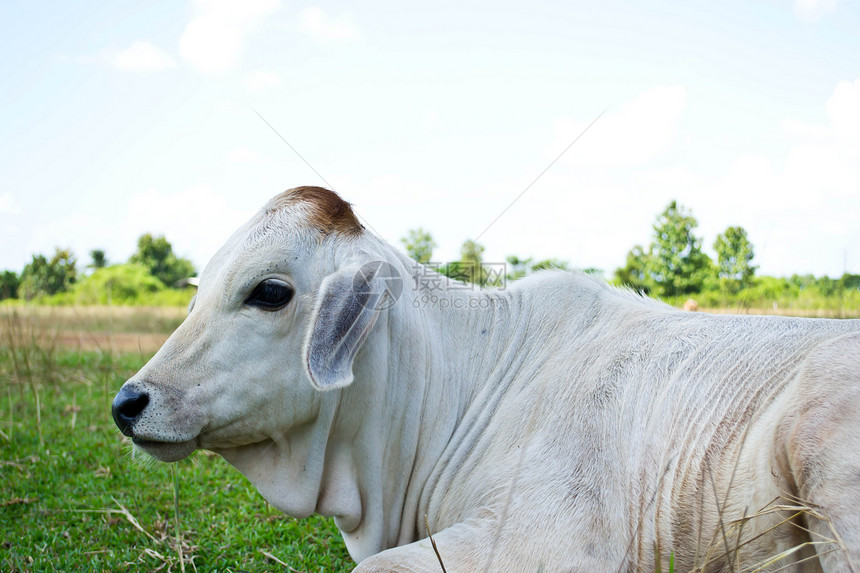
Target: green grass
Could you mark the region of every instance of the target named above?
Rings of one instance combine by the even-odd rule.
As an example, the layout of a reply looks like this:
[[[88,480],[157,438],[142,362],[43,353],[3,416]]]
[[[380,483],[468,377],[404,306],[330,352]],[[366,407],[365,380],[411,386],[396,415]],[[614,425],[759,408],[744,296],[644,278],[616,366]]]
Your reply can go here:
[[[173,466],[177,471],[181,563],[176,539],[173,478],[170,464],[148,462],[142,454],[132,458],[131,445],[114,426],[109,411],[111,400],[123,381],[144,364],[147,357],[136,354],[111,355],[105,352],[76,352],[22,343],[4,335],[0,340],[0,571],[114,571],[135,567],[148,571],[290,571],[349,571],[354,566],[333,523],[320,517],[297,521],[268,506],[252,485],[217,456],[199,453]]]

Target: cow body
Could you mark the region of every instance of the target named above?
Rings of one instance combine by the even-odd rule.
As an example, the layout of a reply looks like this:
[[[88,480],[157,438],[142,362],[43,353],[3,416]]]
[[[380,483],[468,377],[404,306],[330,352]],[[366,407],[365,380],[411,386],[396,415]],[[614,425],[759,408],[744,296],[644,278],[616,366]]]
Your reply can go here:
[[[357,226],[329,195],[324,202],[295,190],[278,197],[233,236],[203,273],[194,310],[156,356],[124,386],[113,405],[116,422],[145,450],[165,462],[180,459],[199,447],[217,452],[246,475],[273,505],[297,518],[316,513],[333,516],[360,571],[439,571],[439,562],[427,536],[430,531],[448,571],[647,571],[674,555],[677,570],[726,570],[735,565],[763,564],[781,552],[798,548],[765,569],[845,571],[860,563],[860,322],[708,315],[682,312],[575,273],[545,272],[501,290],[473,290],[443,281]],[[287,305],[271,311],[258,304],[257,287],[269,279],[292,289]],[[399,279],[403,293],[393,302],[392,282]]]

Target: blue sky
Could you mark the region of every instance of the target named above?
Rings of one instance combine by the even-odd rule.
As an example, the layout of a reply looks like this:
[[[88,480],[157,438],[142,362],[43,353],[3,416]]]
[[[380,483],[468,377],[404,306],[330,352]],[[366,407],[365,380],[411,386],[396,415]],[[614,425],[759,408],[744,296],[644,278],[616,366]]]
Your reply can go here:
[[[755,246],[761,273],[777,275],[860,273],[860,16],[857,3],[834,0],[738,2],[630,2],[432,3],[294,3],[269,0],[193,2],[3,2],[0,13],[0,267],[20,271],[35,252],[50,254],[56,246],[71,247],[84,265],[92,248],[106,249],[110,261],[125,261],[143,232],[163,234],[200,269],[229,234],[271,196],[287,188],[307,184],[329,185],[351,202],[368,226],[395,244],[410,228],[424,226],[439,242],[435,260],[456,260],[463,239],[480,237],[488,260],[503,260],[506,255],[554,257],[612,273],[634,244],[648,244],[652,220],[674,198],[696,215],[706,250],[730,224],[746,227]],[[592,120],[605,111],[600,120],[496,222],[486,228]],[[261,114],[314,169],[290,150],[256,113]]]

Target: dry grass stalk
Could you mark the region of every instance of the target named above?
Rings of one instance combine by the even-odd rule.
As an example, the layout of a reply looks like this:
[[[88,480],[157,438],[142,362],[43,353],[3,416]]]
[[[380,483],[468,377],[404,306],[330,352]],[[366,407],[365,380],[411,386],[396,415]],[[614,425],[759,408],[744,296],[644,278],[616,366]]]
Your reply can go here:
[[[765,570],[778,571],[804,561],[815,559],[822,555],[841,550],[847,555],[847,550],[836,533],[828,516],[818,507],[788,494],[774,499],[759,510],[750,515],[745,512],[743,517],[726,523],[721,519],[721,528],[714,536],[703,557],[703,561],[692,571],[698,573],[707,570],[709,566],[727,559],[732,567],[737,567],[738,573],[757,573]],[[784,526],[794,527],[803,531],[809,536],[809,540],[755,563],[742,565],[741,550],[762,537]],[[751,520],[774,515],[781,516],[781,519],[762,532],[742,541],[742,530]],[[813,519],[827,523],[832,536],[825,536],[810,530],[802,525],[802,519],[808,520]],[[805,549],[813,549],[815,554],[788,562],[778,569],[769,569],[781,561],[794,557]],[[731,547],[725,541],[731,537],[736,540]]]
[[[142,527],[138,521],[124,505],[114,498],[110,498],[115,502],[119,509],[113,509],[109,508],[90,510],[70,510],[79,513],[101,513],[107,515],[119,515],[125,518],[134,528],[142,533],[152,541],[157,544],[160,543],[157,539]]]
[[[130,511],[121,503],[117,499],[111,498],[119,509],[110,508],[89,510],[71,510],[80,513],[100,513],[106,515],[117,515],[123,517],[133,528],[142,533],[157,546],[163,546],[170,549],[170,536],[161,532],[161,539],[157,538],[142,527],[140,523]],[[185,563],[189,563],[196,573],[196,568],[193,558],[186,558],[182,549],[181,536],[175,539],[179,559],[170,557],[150,547],[142,548],[142,553],[161,562],[161,565],[153,571],[159,571],[163,569],[172,570],[175,563],[179,563],[181,572],[185,570]],[[127,565],[137,565],[137,563],[127,563]],[[176,524],[178,528],[178,513]],[[192,546],[191,551],[195,550]]]
[[[36,421],[37,429],[39,437],[39,444],[40,450],[44,451],[45,447],[44,443],[44,439],[42,430],[41,415],[41,406],[39,393],[37,385],[35,383],[31,385],[33,391],[35,395],[36,405]]]
[[[182,547],[182,539],[179,518],[178,489],[179,489],[178,472],[176,468],[176,464],[171,464],[171,473],[173,477],[174,510],[174,517],[176,541],[177,550],[181,572],[185,573],[185,568]]]
[[[283,561],[278,558],[272,554],[262,549],[258,549],[258,552],[277,563],[286,568],[292,573],[305,573],[305,572],[293,568]]]
[[[430,530],[428,517],[425,513],[425,524],[430,541],[435,554],[440,565],[443,573],[447,573],[444,563],[435,541]]]
[[[9,410],[9,434],[6,438],[8,443],[12,441],[12,437],[14,433],[14,407],[13,403],[11,385],[7,386],[7,390]]]

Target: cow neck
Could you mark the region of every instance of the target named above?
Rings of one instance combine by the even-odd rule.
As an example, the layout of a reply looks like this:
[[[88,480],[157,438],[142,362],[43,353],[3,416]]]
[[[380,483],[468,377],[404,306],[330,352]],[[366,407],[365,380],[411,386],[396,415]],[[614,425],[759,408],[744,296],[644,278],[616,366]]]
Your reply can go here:
[[[511,341],[512,324],[515,320],[511,295],[504,291],[485,291],[465,286],[444,289],[426,288],[418,281],[406,285],[396,305],[381,312],[376,326],[360,352],[354,366],[355,381],[340,394],[340,404],[329,443],[317,512],[334,515],[352,556],[358,560],[388,548],[401,545],[426,536],[421,502],[425,489],[475,397],[506,368],[497,358],[508,349],[524,344],[524,340]],[[328,491],[348,492],[346,496],[330,496],[339,503],[340,513],[333,504],[324,503]],[[343,519],[343,508],[351,505],[360,504],[360,510]],[[401,258],[401,268],[414,269],[414,264]],[[352,476],[351,486],[343,476]]]
[[[398,544],[407,543],[427,536],[425,519],[435,492],[440,485],[445,466],[459,455],[458,446],[464,434],[482,431],[518,369],[517,360],[531,343],[526,336],[528,329],[521,312],[523,305],[521,292],[458,286],[440,291],[427,289],[416,294],[419,302],[430,300],[431,304],[410,305],[419,320],[420,331],[417,335],[423,342],[425,349],[422,353],[425,360],[413,383],[422,404],[417,425],[421,436],[416,443],[414,462],[401,516]],[[430,528],[438,532],[431,515]]]

